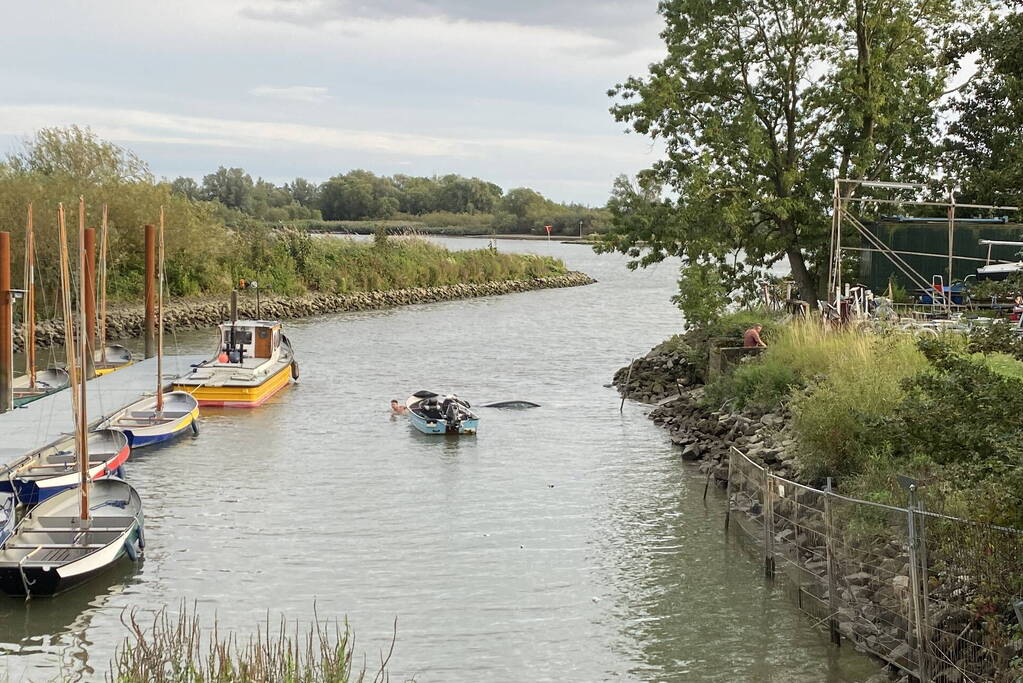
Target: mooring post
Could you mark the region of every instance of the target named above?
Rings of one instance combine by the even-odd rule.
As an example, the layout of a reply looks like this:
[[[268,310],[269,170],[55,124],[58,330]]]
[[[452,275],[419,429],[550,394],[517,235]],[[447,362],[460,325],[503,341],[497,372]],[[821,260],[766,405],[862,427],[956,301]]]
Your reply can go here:
[[[826,568],[828,587],[828,593],[829,629],[831,641],[837,645],[841,645],[841,636],[836,618],[837,610],[837,586],[834,541],[833,536],[834,532],[831,497],[832,491],[832,479],[828,476],[824,496],[825,534],[826,558]]]
[[[622,396],[620,407],[620,413],[623,412],[625,400],[628,398],[629,389],[629,385],[631,381],[631,375],[634,363],[636,362],[634,357],[630,362],[627,374],[625,386]]]
[[[86,272],[81,275],[84,279],[86,329],[82,332],[85,336],[86,360],[85,376],[89,379],[96,377],[95,358],[96,318],[96,293],[95,289],[96,279],[96,233],[95,228],[86,228],[84,232],[85,268]]]
[[[11,289],[11,277],[10,232],[0,232],[0,412],[5,412],[13,409],[13,293]]]
[[[145,308],[144,329],[144,354],[146,358],[154,357],[156,353],[155,329],[156,325],[155,315],[156,293],[155,287],[156,269],[156,230],[155,225],[144,225],[145,254],[144,304]]]
[[[727,463],[728,461],[726,487],[726,499],[725,532],[728,532],[730,523],[731,499],[733,472],[732,462],[736,450],[734,447],[728,451]]]

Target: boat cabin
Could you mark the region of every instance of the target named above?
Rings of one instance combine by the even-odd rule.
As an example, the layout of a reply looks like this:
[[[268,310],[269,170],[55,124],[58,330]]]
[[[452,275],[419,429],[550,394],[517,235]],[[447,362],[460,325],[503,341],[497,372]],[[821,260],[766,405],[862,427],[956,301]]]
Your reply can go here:
[[[220,325],[221,337],[220,362],[242,363],[247,359],[257,359],[264,361],[276,356],[282,341],[281,323],[277,321],[255,320],[239,320],[233,323],[228,322]]]

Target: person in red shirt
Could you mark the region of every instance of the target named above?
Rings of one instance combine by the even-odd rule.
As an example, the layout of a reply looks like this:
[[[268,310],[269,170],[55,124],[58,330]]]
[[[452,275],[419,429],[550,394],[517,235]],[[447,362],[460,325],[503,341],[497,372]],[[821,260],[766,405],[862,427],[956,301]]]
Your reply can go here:
[[[745,331],[744,336],[744,348],[753,348],[757,347],[764,348],[767,346],[760,337],[760,332],[764,326],[760,324],[757,324]]]

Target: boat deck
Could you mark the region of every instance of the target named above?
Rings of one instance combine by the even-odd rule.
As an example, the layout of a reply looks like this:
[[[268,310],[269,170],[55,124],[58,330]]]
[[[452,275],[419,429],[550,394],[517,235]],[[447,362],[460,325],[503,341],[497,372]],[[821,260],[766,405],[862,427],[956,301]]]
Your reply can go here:
[[[0,464],[8,463],[23,455],[48,445],[74,432],[70,389],[66,389],[0,415]],[[100,376],[88,382],[87,406],[90,424],[96,424],[107,416],[155,391],[156,358],[152,358],[137,362],[111,373]],[[206,359],[204,355],[165,356],[163,360],[164,389],[168,391],[173,380],[191,370],[190,366]]]

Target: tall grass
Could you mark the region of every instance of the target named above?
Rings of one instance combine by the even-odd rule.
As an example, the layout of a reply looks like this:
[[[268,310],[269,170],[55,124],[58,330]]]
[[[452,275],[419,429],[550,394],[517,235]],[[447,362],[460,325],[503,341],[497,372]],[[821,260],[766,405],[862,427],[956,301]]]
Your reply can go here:
[[[826,331],[818,324],[795,322],[778,329],[769,340],[769,348],[757,358],[743,364],[730,376],[721,378],[708,388],[711,400],[730,401],[736,406],[772,410],[785,407],[791,410],[793,429],[800,445],[800,462],[805,476],[812,480],[862,471],[871,454],[883,446],[883,434],[871,427],[895,412],[905,395],[903,380],[929,368],[927,360],[911,337],[903,335],[882,335],[856,330]]]
[[[389,652],[382,654],[380,664],[370,679],[364,666],[357,670],[354,665],[354,642],[347,622],[334,621],[324,624],[317,618],[303,631],[296,625],[291,630],[283,616],[277,627],[272,627],[268,616],[263,628],[243,641],[233,633],[221,633],[215,620],[211,630],[207,634],[196,609],[182,607],[176,616],[164,608],[155,613],[151,623],[141,624],[138,609],[123,612],[121,621],[131,633],[118,648],[106,680],[122,683],[251,683],[270,681],[304,683],[359,683],[369,680],[378,683],[388,682],[387,666],[393,650],[394,638]]]
[[[487,249],[452,251],[416,236],[386,237],[382,235],[372,242],[331,236],[313,237],[300,231],[278,231],[271,237],[269,251],[262,242],[254,246],[249,258],[241,261],[235,272],[235,278],[244,278],[265,283],[280,293],[295,294],[310,290],[341,294],[359,291],[374,291],[496,281],[532,279],[564,274],[566,269],[562,261],[548,257],[505,253]]]

